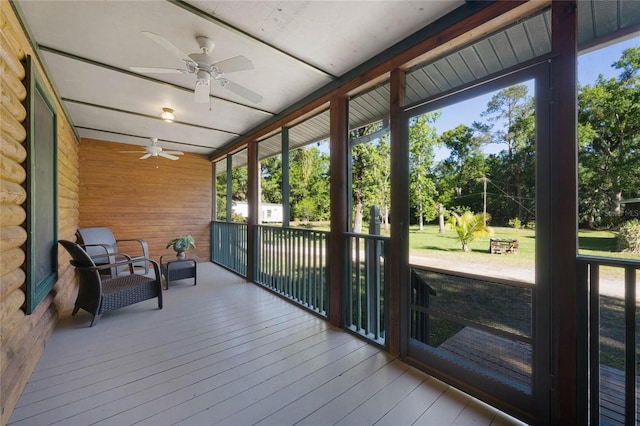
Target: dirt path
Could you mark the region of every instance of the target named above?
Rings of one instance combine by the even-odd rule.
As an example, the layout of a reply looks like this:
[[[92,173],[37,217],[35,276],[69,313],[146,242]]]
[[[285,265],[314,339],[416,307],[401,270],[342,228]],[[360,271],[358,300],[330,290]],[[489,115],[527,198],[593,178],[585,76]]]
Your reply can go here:
[[[450,259],[410,255],[409,260],[411,264],[419,265],[483,276],[514,280],[534,284],[535,282],[535,271],[529,268],[523,268],[507,267],[495,264],[489,264],[478,262],[461,261],[458,259]],[[619,279],[606,277],[601,277],[600,282],[600,293],[607,296],[619,298],[624,298],[624,278]],[[640,302],[640,281],[636,287],[636,300]]]

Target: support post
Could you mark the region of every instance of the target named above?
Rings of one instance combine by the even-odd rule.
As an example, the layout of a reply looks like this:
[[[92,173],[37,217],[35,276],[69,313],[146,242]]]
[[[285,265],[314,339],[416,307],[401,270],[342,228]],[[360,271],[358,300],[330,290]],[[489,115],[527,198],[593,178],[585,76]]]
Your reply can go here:
[[[330,204],[331,220],[329,242],[329,263],[330,267],[329,278],[329,320],[333,325],[341,327],[343,314],[343,283],[345,279],[346,261],[346,249],[344,241],[344,235],[347,231],[349,213],[348,208],[347,168],[348,156],[348,99],[344,96],[334,96],[330,102]]]
[[[233,203],[232,196],[233,191],[232,182],[232,169],[233,159],[232,154],[228,154],[226,158],[226,219],[227,222],[231,222],[232,212],[232,201]]]
[[[549,420],[540,419],[542,423],[572,425],[579,424],[580,412],[585,411],[585,401],[578,401],[577,381],[579,377],[577,370],[579,354],[577,350],[577,300],[584,300],[577,291],[577,75],[577,5],[575,0],[567,1],[553,1],[551,25],[553,58],[551,64],[551,107],[549,140],[542,161],[548,162],[546,186],[537,191],[549,191],[546,196],[542,193],[546,222],[541,232],[545,234],[541,245],[536,240],[536,263],[540,254],[543,268],[547,270],[540,275],[536,274],[536,285],[546,278],[550,286],[552,340],[551,344],[552,374],[550,416]]]
[[[405,103],[406,83],[406,74],[404,70],[396,69],[391,72],[390,83],[391,92],[390,107],[391,168],[391,225],[389,271],[389,316],[387,334],[388,349],[393,355],[406,354],[408,346],[408,314],[410,282],[408,265],[409,253],[408,243],[409,239],[409,196],[408,192],[409,182],[409,149],[407,124],[401,119],[401,111]]]
[[[233,200],[232,196],[233,192],[232,169],[233,159],[232,154],[228,154],[226,158],[226,222],[228,223],[232,222],[232,206]],[[228,265],[232,257],[231,255],[232,251],[232,235],[229,226],[224,226],[222,229],[221,241],[222,239],[221,250],[224,253],[222,259],[223,263]]]
[[[282,174],[282,201],[283,213],[282,227],[286,228],[290,226],[290,197],[289,164],[289,127],[283,127],[281,133],[281,148],[282,156],[281,160]]]
[[[258,143],[252,142],[248,144],[247,153],[248,157],[247,161],[248,173],[248,188],[247,192],[248,204],[247,233],[247,267],[246,280],[252,283],[255,279],[257,252],[259,249],[257,242],[257,228],[259,213],[259,180]]]
[[[380,271],[381,263],[380,261],[382,253],[380,240],[368,240],[366,248],[366,271],[367,275],[366,279],[367,287],[367,331],[374,334],[377,338],[381,335],[380,318],[381,284],[381,276]],[[379,206],[372,206],[370,210],[369,235],[380,235]]]
[[[212,173],[211,177],[212,181],[212,194],[211,215],[210,220],[213,221],[217,220],[217,183],[216,174],[217,166],[217,162],[212,162]]]

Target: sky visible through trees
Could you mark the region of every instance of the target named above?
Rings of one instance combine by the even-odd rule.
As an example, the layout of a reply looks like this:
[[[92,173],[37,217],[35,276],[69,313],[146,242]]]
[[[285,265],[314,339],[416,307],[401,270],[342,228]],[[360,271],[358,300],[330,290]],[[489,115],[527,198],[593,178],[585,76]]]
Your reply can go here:
[[[458,213],[483,211],[481,180],[489,176],[493,194],[488,211],[497,224],[518,223],[535,225],[535,138],[534,81],[524,81],[519,84],[458,103],[410,120],[410,198],[412,222],[420,226],[435,219],[442,208]],[[640,83],[640,40],[634,38],[580,56],[578,62],[579,100],[580,224],[592,227],[610,226],[613,206],[620,198],[640,197],[640,114],[638,110]],[[360,232],[371,205],[379,205],[384,225],[388,217],[388,198],[379,194],[389,194],[389,135],[366,137],[379,131],[380,122],[350,132],[351,140],[370,140],[354,146],[351,153],[352,181],[352,225],[355,232]],[[329,161],[328,142],[324,141],[293,151],[289,155],[291,219],[307,222],[329,220]],[[262,202],[281,203],[281,157],[277,156],[261,161]],[[246,200],[246,166],[233,171],[234,200]],[[224,194],[223,181],[219,176],[219,194]]]
[[[580,85],[593,84],[600,73],[606,78],[617,77],[618,71],[611,67],[611,64],[619,59],[624,49],[634,46],[640,45],[640,40],[632,38],[595,51],[583,54],[578,57],[578,81]],[[464,103],[464,109],[461,114],[460,109],[448,108],[441,109],[441,116],[435,124],[438,134],[454,128],[460,123],[460,116],[473,117],[476,121],[485,109],[492,94],[488,94],[468,101]],[[449,154],[444,146],[436,150],[436,161],[446,158]],[[498,153],[502,148],[498,145],[489,145],[485,147],[485,153]],[[529,94],[533,93],[533,86],[529,83]]]

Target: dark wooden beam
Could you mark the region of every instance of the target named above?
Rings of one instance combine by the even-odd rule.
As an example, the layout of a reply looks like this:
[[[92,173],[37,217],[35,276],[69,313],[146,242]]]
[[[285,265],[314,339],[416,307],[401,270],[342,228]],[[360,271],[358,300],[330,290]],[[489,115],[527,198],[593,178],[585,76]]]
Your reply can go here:
[[[348,130],[348,99],[343,96],[336,96],[331,99],[330,108],[330,209],[331,217],[329,251],[329,320],[334,326],[342,327],[343,307],[343,285],[345,280],[346,260],[346,250],[343,238],[348,229],[349,214],[348,205],[349,189],[347,185],[348,180],[347,171],[347,162],[349,157]]]
[[[552,355],[555,360],[554,372],[557,382],[552,402],[550,424],[578,425],[578,411],[587,409],[577,405],[577,367],[578,363],[576,322],[578,293],[577,284],[577,114],[577,6],[575,1],[553,1],[552,6],[552,50],[554,57],[551,70],[552,96],[550,137],[551,141],[549,198],[550,206],[549,263],[551,281],[553,346]]]
[[[400,69],[395,69],[391,74],[390,87],[391,91],[390,106],[391,169],[391,228],[389,269],[390,273],[389,286],[389,325],[387,331],[388,350],[393,354],[406,354],[406,349],[401,349],[401,342],[407,342],[407,321],[401,317],[403,310],[401,306],[410,306],[402,291],[402,284],[406,284],[409,276],[408,271],[409,235],[408,228],[409,210],[408,201],[409,173],[408,139],[402,137],[402,128],[407,126],[401,119],[401,110],[405,103],[406,95],[406,72]]]

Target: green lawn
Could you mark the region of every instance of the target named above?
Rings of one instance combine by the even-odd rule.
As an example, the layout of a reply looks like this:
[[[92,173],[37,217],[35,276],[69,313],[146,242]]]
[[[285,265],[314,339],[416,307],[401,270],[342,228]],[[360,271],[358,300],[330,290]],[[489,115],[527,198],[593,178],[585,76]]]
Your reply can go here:
[[[434,224],[428,224],[421,232],[416,224],[410,227],[410,253],[432,257],[456,258],[460,255],[469,260],[496,261],[500,258],[511,257],[510,264],[533,267],[535,254],[535,231],[527,229],[516,229],[509,227],[492,227],[494,233],[491,237],[519,239],[519,252],[517,256],[489,256],[489,237],[479,238],[470,243],[471,253],[464,253],[454,231],[450,230],[443,234],[438,233],[438,226]],[[616,232],[604,230],[579,230],[579,254],[640,260],[640,255],[634,254],[617,252]],[[326,231],[330,231],[330,222],[306,223],[292,221],[291,226]]]

